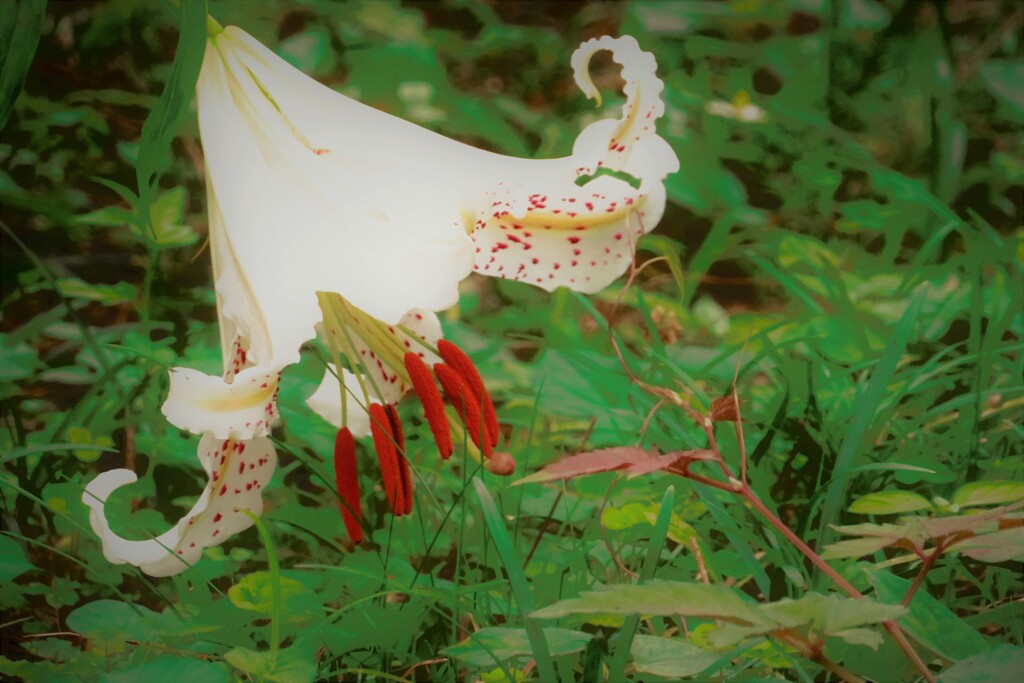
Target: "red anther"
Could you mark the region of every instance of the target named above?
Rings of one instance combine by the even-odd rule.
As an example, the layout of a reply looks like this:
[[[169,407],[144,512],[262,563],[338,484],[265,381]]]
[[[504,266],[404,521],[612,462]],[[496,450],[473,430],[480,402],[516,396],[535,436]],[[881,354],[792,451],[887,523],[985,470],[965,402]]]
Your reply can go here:
[[[430,369],[416,352],[408,352],[404,359],[405,366],[408,372],[414,389],[420,400],[423,407],[425,417],[430,427],[441,457],[446,460],[450,458],[454,450],[445,411],[442,397],[430,373]]]
[[[439,380],[446,397],[456,410],[465,425],[472,440],[483,453],[485,457],[490,458],[493,451],[493,447],[490,439],[486,433],[486,426],[482,417],[480,404],[461,374],[446,365],[438,363],[433,366],[435,373]]]
[[[472,390],[481,408],[486,423],[487,433],[487,439],[492,449],[498,445],[500,437],[500,429],[495,409],[488,391],[474,363],[463,351],[454,344],[443,339],[438,342],[438,351],[445,363],[457,371],[463,378]]]
[[[374,403],[369,406],[370,426],[375,449],[377,454],[384,488],[392,511],[396,512],[404,507],[398,505],[401,486],[401,476],[398,466],[397,451],[395,443],[395,436],[389,415],[382,405]]]
[[[354,437],[347,427],[343,427],[337,432],[334,450],[334,460],[336,476],[336,488],[340,496],[339,505],[344,525],[349,536],[355,544],[360,544],[364,538],[361,522],[361,507]]]
[[[409,465],[405,453],[404,433],[396,407],[389,404],[386,408],[395,441],[395,457],[396,465],[399,475],[399,489],[394,512],[396,516],[410,515],[413,505],[413,488]]]

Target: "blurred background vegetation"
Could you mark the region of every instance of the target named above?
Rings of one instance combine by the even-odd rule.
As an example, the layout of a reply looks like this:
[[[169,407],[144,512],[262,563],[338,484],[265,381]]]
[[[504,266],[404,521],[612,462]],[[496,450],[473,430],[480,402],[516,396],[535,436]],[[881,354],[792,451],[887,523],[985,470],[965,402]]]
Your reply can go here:
[[[702,432],[630,383],[608,341],[612,328],[634,373],[651,382],[687,391],[698,408],[727,393],[737,372],[755,488],[803,538],[829,541],[828,524],[866,519],[845,509],[856,496],[893,487],[942,498],[969,481],[1022,479],[1024,239],[1021,226],[1024,178],[1024,4],[991,0],[678,0],[483,2],[210,0],[210,13],[223,24],[238,24],[308,74],[353,98],[466,142],[506,154],[543,157],[566,155],[583,124],[618,113],[620,80],[611,60],[597,60],[593,71],[606,103],[596,112],[574,85],[568,59],[578,44],[594,35],[630,34],[657,57],[667,109],[659,131],[674,146],[683,168],[667,180],[670,204],[658,229],[639,243],[638,264],[660,256],[625,289],[622,282],[591,298],[496,280],[469,279],[458,309],[444,316],[446,335],[473,354],[494,393],[521,476],[569,451],[637,443],[667,451],[700,445]],[[110,499],[114,528],[137,538],[163,530],[190,506],[204,481],[192,440],[160,416],[168,365],[219,368],[213,289],[207,253],[202,154],[194,115],[187,117],[166,157],[153,211],[155,235],[143,232],[110,181],[134,188],[141,125],[167,80],[177,38],[175,15],[159,1],[49,2],[34,62],[0,141],[2,461],[0,560],[4,675],[47,681],[251,680],[520,680],[532,659],[502,565],[466,487],[474,462],[438,467],[427,430],[408,409],[410,456],[420,479],[416,515],[393,522],[366,453],[365,512],[374,531],[367,548],[347,549],[331,483],[333,430],[303,406],[323,368],[312,353],[287,373],[281,396],[280,469],[266,495],[266,519],[289,592],[283,630],[289,645],[268,661],[267,552],[254,528],[209,551],[201,564],[177,577],[156,581],[104,560],[79,497],[96,472],[125,465],[139,471],[140,482]],[[662,475],[624,481],[602,474],[565,487],[509,484],[487,475],[539,606],[627,576],[643,559],[669,478]],[[762,599],[793,597],[823,585],[796,553],[718,493],[677,481],[676,506],[657,576],[689,580],[701,572]],[[981,564],[955,554],[941,558],[923,588],[935,598],[930,648],[952,662],[1024,640],[1019,563]],[[647,620],[642,633],[668,641],[684,631],[708,659],[682,673],[635,654],[629,676],[651,682],[704,674],[718,680],[825,680],[821,669],[770,640],[715,654],[706,641],[713,622]],[[569,636],[557,653],[563,677],[583,680],[616,621],[567,621],[600,646]],[[839,655],[853,672],[877,681],[913,680],[898,650],[839,644]],[[908,574],[880,554],[839,563],[848,579],[867,591],[872,569]],[[483,627],[508,627],[483,644],[469,635]]]

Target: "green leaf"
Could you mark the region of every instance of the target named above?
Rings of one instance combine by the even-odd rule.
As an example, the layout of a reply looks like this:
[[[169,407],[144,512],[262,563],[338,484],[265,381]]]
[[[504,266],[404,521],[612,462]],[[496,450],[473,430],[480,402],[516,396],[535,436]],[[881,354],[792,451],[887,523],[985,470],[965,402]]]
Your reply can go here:
[[[102,599],[85,604],[67,616],[67,628],[88,638],[92,647],[100,647],[110,652],[118,652],[124,650],[125,640],[142,641],[152,640],[156,638],[161,615],[143,607],[118,601]]]
[[[990,533],[973,536],[957,543],[949,548],[981,561],[991,563],[996,563],[1024,559],[1024,527],[1013,527]]]
[[[1014,59],[1012,60],[989,60],[980,67],[979,72],[982,80],[994,96],[1009,107],[1017,117],[1024,117],[1024,88],[1020,87],[1024,80],[1024,59]]]
[[[969,657],[944,670],[938,677],[938,683],[993,683],[999,681],[1018,681],[1024,669],[1024,648],[1012,645],[1002,644],[984,653]]]
[[[557,618],[573,614],[634,614],[664,616],[678,615],[716,618],[751,625],[765,624],[765,620],[755,605],[742,598],[738,592],[724,586],[656,580],[640,585],[598,586],[596,590],[581,593],[578,597],[563,600],[535,612],[533,616],[540,618]]]
[[[6,583],[35,567],[29,562],[20,545],[13,539],[5,535],[0,535],[0,582]]]
[[[987,652],[991,646],[981,635],[953,613],[950,609],[924,591],[917,591],[910,603],[908,613],[899,619],[900,625],[913,637],[931,650],[945,658],[956,661]],[[881,571],[868,574],[880,601],[894,604],[900,602],[910,585],[910,581],[895,576],[885,571]]]
[[[533,656],[528,634],[524,628],[489,627],[480,629],[461,642],[442,650],[443,654],[456,658],[470,666],[477,667],[490,667],[517,656]],[[576,630],[549,627],[543,629],[553,657],[583,651],[593,636]]]
[[[79,299],[98,302],[104,305],[117,305],[135,301],[138,296],[137,288],[133,285],[123,281],[113,285],[88,283],[78,278],[60,278],[57,282],[60,292],[63,296],[74,299]]]
[[[105,676],[102,683],[134,683],[138,681],[146,681],[146,683],[179,683],[183,681],[190,683],[228,683],[228,671],[222,664],[191,658],[161,656],[142,665],[121,669]]]
[[[0,381],[5,382],[25,378],[31,376],[39,365],[37,351],[24,341],[12,343],[7,335],[0,333]]]
[[[705,650],[680,640],[643,635],[637,635],[633,641],[631,650],[634,668],[638,671],[673,679],[696,675],[711,666],[719,659],[720,655]]]
[[[258,652],[242,647],[236,647],[224,655],[224,659],[234,667],[254,677],[258,681],[269,681],[273,683],[307,683],[316,679],[317,669],[315,654],[312,648],[298,645],[271,652]]]
[[[930,501],[919,494],[907,491],[892,490],[869,494],[860,498],[850,505],[849,510],[853,513],[879,515],[885,515],[919,511],[929,509],[933,506]]]
[[[188,111],[204,57],[207,34],[206,23],[207,9],[205,0],[183,0],[180,4],[180,27],[179,38],[169,79],[157,103],[150,112],[144,124],[140,139],[139,156],[136,168],[136,176],[140,200],[140,216],[148,217],[155,176],[165,167],[171,143],[176,133],[178,125]]]
[[[821,555],[822,559],[836,559],[852,557],[862,557],[873,553],[889,545],[899,539],[882,536],[875,536],[845,540],[830,544],[823,549]]]
[[[182,223],[185,198],[185,190],[181,187],[177,187],[160,195],[150,206],[151,231],[146,231],[146,237],[156,248],[169,248],[185,246],[195,243],[198,239],[198,234],[189,226]]]
[[[228,598],[237,608],[269,615],[273,613],[272,577],[269,571],[256,571],[245,576],[228,590]],[[283,608],[282,616],[292,616],[310,613],[315,608],[320,606],[315,593],[295,579],[280,576],[280,596]]]
[[[1024,499],[1024,482],[1014,481],[983,481],[965,484],[955,492],[952,498],[952,503],[961,507],[1010,503]]]
[[[46,4],[45,0],[6,0],[0,4],[0,131],[4,127],[20,93],[39,41]]]
[[[473,485],[483,512],[485,522],[508,576],[516,602],[523,617],[526,632],[530,641],[531,649],[542,677],[551,680],[556,680],[555,670],[543,629],[535,620],[535,615],[531,615],[534,605],[532,594],[514,545],[491,495],[479,477],[474,477]]]

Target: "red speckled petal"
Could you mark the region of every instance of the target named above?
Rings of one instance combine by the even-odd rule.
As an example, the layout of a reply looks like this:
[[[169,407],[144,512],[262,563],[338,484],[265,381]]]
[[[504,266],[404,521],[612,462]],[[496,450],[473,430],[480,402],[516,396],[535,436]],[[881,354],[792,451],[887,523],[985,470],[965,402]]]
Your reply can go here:
[[[276,465],[276,454],[271,441],[263,438],[247,440],[222,440],[206,435],[200,442],[198,456],[209,477],[207,486],[190,512],[172,528],[157,538],[146,540],[129,540],[116,535],[110,528],[104,512],[105,501],[113,491],[136,481],[136,473],[125,469],[110,470],[96,477],[87,487],[82,499],[90,509],[90,524],[101,540],[106,559],[115,564],[131,563],[152,576],[167,576],[180,573],[199,560],[204,548],[222,543],[234,534],[251,526],[252,521],[242,510],[259,515],[263,508],[262,491],[269,481]]]
[[[480,225],[472,235],[476,248],[475,270],[482,274],[533,284],[550,291],[562,285],[587,294],[601,290],[622,274],[632,262],[637,240],[656,225],[664,210],[665,194],[662,184],[653,185],[648,194],[642,194],[623,181],[603,175],[581,187],[571,185],[555,195],[537,195],[522,217],[498,211]]]

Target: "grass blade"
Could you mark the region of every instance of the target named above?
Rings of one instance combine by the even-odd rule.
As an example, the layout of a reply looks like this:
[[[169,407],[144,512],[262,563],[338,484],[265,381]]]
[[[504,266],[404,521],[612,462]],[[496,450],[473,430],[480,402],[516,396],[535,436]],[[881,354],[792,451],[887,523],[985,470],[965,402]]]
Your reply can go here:
[[[494,501],[480,477],[474,477],[473,482],[492,540],[508,575],[515,599],[523,618],[524,624],[537,664],[537,669],[543,681],[559,681],[540,622],[527,616],[534,611],[535,607],[530,589],[514,546]]]
[[[817,546],[821,547],[827,543],[830,532],[830,525],[836,523],[841,506],[845,503],[845,495],[851,472],[853,460],[875,416],[877,408],[885,397],[888,384],[909,341],[927,292],[923,286],[918,291],[898,323],[890,341],[869,380],[866,389],[858,395],[853,408],[853,418],[840,446],[833,469],[835,474],[825,493],[819,529]]]
[[[647,581],[653,578],[666,540],[674,506],[675,487],[669,486],[665,491],[649,547],[639,574],[640,581]],[[639,615],[632,615],[626,618],[615,643],[609,668],[608,681],[626,680],[624,673],[639,621]]]

